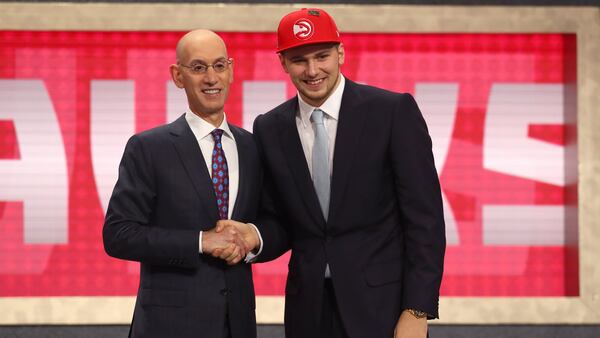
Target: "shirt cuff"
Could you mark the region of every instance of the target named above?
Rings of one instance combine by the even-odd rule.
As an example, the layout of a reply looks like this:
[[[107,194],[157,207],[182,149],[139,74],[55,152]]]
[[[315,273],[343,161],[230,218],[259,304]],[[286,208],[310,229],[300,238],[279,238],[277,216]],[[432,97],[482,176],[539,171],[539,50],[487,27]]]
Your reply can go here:
[[[247,263],[251,263],[255,261],[262,251],[263,247],[263,240],[260,232],[256,226],[252,223],[247,223],[253,227],[258,235],[259,239],[259,249],[257,253],[256,254],[251,251],[247,254],[244,260]]]
[[[202,239],[203,231],[200,231],[199,234],[199,253],[202,254],[203,254],[202,241]]]

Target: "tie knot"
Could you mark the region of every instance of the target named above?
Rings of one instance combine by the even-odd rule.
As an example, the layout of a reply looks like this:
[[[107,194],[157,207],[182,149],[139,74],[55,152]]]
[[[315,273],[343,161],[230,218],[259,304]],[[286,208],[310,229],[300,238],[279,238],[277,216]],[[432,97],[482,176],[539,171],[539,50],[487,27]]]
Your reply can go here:
[[[216,142],[220,142],[221,140],[221,138],[224,132],[224,130],[220,129],[214,129],[211,133],[213,137]]]
[[[324,112],[320,109],[316,108],[318,109],[314,109],[312,113],[310,118],[311,122],[315,123],[316,124],[323,124],[323,122]]]

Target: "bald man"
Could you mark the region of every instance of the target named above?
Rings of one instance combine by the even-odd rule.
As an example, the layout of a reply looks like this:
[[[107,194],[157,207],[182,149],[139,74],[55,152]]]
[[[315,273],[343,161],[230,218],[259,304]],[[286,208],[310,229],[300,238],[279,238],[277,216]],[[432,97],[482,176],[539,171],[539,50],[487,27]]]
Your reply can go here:
[[[219,219],[232,219],[250,223],[256,216],[261,182],[257,150],[250,133],[228,123],[223,109],[233,78],[233,60],[229,58],[225,44],[219,36],[208,30],[194,30],[182,37],[176,48],[177,62],[169,67],[173,81],[178,88],[184,89],[190,109],[174,122],[132,136],[127,143],[119,169],[119,176],[108,207],[103,232],[105,250],[112,257],[141,262],[140,282],[129,336],[149,338],[185,337],[256,338],[255,300],[250,266],[242,261],[250,247],[256,246],[248,236],[230,228],[217,234],[213,229]],[[226,254],[225,261],[212,256],[215,251]]]

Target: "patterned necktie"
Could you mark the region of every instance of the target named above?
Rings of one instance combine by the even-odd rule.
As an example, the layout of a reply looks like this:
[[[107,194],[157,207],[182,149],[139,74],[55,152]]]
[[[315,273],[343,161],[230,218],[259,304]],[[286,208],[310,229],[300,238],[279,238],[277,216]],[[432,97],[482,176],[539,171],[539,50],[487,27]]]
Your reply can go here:
[[[313,183],[326,221],[328,217],[328,213],[330,196],[330,178],[329,161],[328,136],[323,123],[323,116],[324,112],[320,109],[315,109],[311,115],[311,121],[314,125],[314,132],[315,136],[312,154],[312,165]]]
[[[212,154],[212,181],[217,200],[217,204],[219,212],[220,219],[228,219],[229,182],[228,171],[228,167],[222,144],[222,136],[224,131],[220,129],[216,129],[211,132],[214,139],[214,146]]]

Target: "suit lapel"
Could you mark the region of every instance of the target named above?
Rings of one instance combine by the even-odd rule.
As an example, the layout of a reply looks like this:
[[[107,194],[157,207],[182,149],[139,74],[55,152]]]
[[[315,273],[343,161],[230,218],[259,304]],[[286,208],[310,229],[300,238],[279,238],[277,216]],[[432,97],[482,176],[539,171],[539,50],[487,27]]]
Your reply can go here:
[[[250,155],[250,151],[246,142],[246,138],[239,132],[235,126],[229,124],[229,128],[234,136],[238,157],[238,191],[233,208],[231,219],[240,220],[240,215],[244,209],[245,203],[249,197],[250,190],[249,185],[250,183],[248,179],[249,173],[247,172],[249,169],[248,167],[251,162]]]
[[[184,166],[189,178],[199,197],[203,206],[216,221],[219,217],[214,189],[211,182],[210,175],[207,168],[201,151],[198,143],[184,116],[182,116],[172,123],[170,131],[174,146]]]
[[[295,181],[299,193],[308,209],[308,212],[316,223],[324,227],[325,225],[325,220],[322,214],[320,205],[316,193],[302,146],[295,121],[296,112],[298,108],[298,103],[297,98],[288,101],[281,114],[279,115],[281,128],[280,135],[282,150],[289,168]]]
[[[345,195],[345,189],[350,171],[354,160],[358,143],[361,138],[363,127],[366,123],[367,111],[360,111],[359,103],[361,102],[361,96],[356,84],[346,78],[346,83],[342,99],[340,110],[334,151],[333,166],[331,186],[331,195],[329,213],[329,221],[334,220]]]

